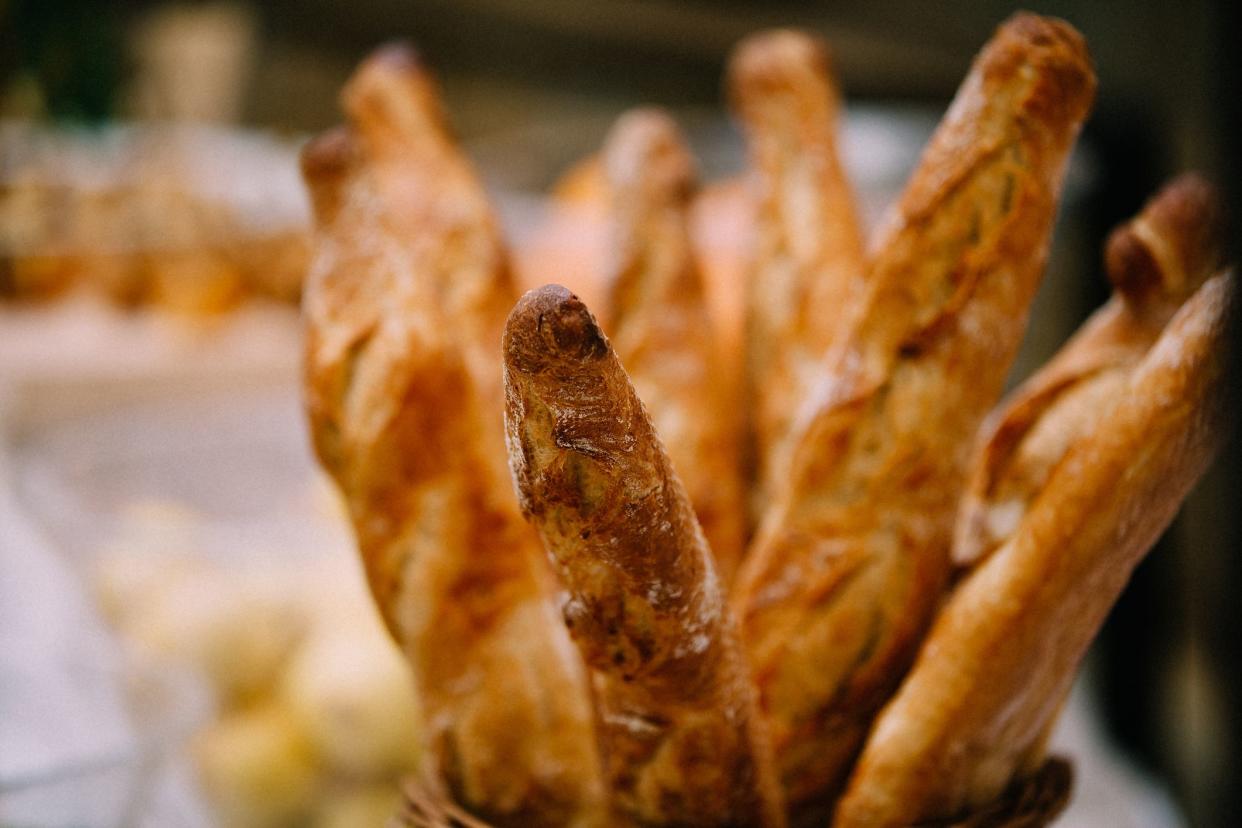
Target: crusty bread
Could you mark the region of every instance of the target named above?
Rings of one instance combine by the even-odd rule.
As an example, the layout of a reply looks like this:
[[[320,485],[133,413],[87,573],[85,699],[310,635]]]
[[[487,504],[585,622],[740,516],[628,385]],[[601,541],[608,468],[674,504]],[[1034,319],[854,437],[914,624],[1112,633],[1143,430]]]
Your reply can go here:
[[[565,621],[593,676],[601,742],[616,806],[624,819],[647,825],[782,825],[784,815],[751,684],[713,560],[684,489],[615,353],[587,308],[564,287],[550,285],[524,295],[511,314],[503,339],[510,462],[522,509],[539,530],[566,593],[562,605]]]
[[[946,582],[955,505],[965,479],[967,448],[983,417],[996,400],[1022,333],[1027,309],[1041,275],[1066,160],[1094,94],[1094,77],[1082,38],[1064,22],[1019,13],[1003,25],[981,53],[881,232],[857,310],[827,359],[825,378],[801,415],[787,484],[766,515],[737,581],[735,602],[789,799],[796,806],[830,800],[838,790],[872,719],[908,666]]]
[[[1233,279],[1223,275],[1210,279],[1183,307],[1118,391],[1121,399],[1077,438],[1057,465],[1011,537],[960,583],[939,615],[909,676],[877,721],[836,813],[836,826],[904,826],[958,815],[993,800],[1041,761],[1042,738],[1063,701],[1085,651],[1136,566],[1170,522],[1185,496],[1208,464],[1225,430],[1226,418],[1221,404],[1224,320]]]
[[[745,204],[734,181],[696,202],[693,163],[668,116],[645,110],[622,117],[601,154],[579,166],[557,200],[589,208],[599,255],[577,261],[605,309],[603,329],[577,295],[551,284],[516,299],[493,209],[449,131],[433,81],[408,50],[384,49],[361,66],[342,96],[349,124],[307,144],[302,163],[315,214],[314,260],[306,291],[305,399],[317,456],[343,490],[373,595],[414,669],[426,714],[427,763],[408,789],[402,825],[734,825],[1027,826],[1047,823],[1068,799],[1069,766],[1044,754],[1046,738],[1085,651],[1123,585],[1211,458],[1224,430],[1223,326],[1234,277],[1219,272],[1221,236],[1213,190],[1194,176],[1176,180],[1111,237],[1105,260],[1116,294],[1052,361],[979,425],[998,397],[1042,269],[1068,155],[1095,90],[1083,40],[1064,22],[1018,13],[986,45],[863,264],[848,192],[832,147],[836,101],[820,43],[792,32],[768,33],[741,46],[731,68],[732,92],[750,133],[761,244],[750,299],[695,270],[695,220]],[[735,351],[754,350],[748,413],[764,431],[763,523],[730,593],[709,543],[717,517],[743,518],[736,483],[731,413],[747,409],[718,368]],[[739,326],[713,331],[708,293],[717,289],[737,307],[756,304],[745,346]]]
[[[1152,345],[1183,301],[1220,267],[1223,230],[1215,189],[1196,174],[1186,174],[1172,181],[1147,203],[1140,215],[1113,231],[1106,249],[1107,273],[1116,293],[1047,364],[1011,394],[989,417],[980,433],[967,488],[959,509],[953,548],[954,563],[967,566],[990,553],[1013,533],[1072,441],[1091,427],[1118,398],[1131,370]]]
[[[362,64],[343,94],[350,125],[311,142],[303,152],[303,173],[312,194],[316,222],[314,258],[306,289],[306,401],[316,452],[344,493],[371,589],[386,621],[413,666],[426,716],[424,732],[434,770],[458,802],[498,825],[594,825],[603,822],[604,793],[585,672],[551,604],[551,579],[535,536],[521,519],[504,469],[496,309],[513,301],[495,222],[478,182],[444,130],[433,85],[410,52],[389,47]]]
[[[815,36],[792,30],[774,30],[747,37],[735,50],[729,62],[727,83],[730,98],[746,132],[755,205],[755,252],[748,279],[746,313],[747,407],[753,419],[753,458],[759,483],[755,506],[762,509],[786,474],[785,464],[790,427],[834,337],[844,331],[848,310],[864,283],[863,240],[852,193],[839,157],[837,139],[840,105],[827,45]]]
[[[717,570],[725,584],[730,582],[741,556],[745,537],[745,515],[739,451],[739,422],[728,395],[725,368],[706,303],[702,278],[694,258],[688,227],[690,203],[697,185],[694,163],[673,121],[663,112],[648,109],[623,114],[609,134],[602,155],[610,196],[611,244],[604,325],[684,485],[718,565]]]

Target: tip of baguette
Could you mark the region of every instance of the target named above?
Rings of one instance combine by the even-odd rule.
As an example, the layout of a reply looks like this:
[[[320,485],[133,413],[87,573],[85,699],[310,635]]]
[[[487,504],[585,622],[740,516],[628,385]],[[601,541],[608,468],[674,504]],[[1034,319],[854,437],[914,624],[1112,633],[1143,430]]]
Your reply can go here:
[[[1173,180],[1146,204],[1139,216],[1115,229],[1109,238],[1105,250],[1105,265],[1109,280],[1131,303],[1162,297],[1179,302],[1193,293],[1206,277],[1219,267],[1223,242],[1223,225],[1220,201],[1216,189],[1198,174],[1186,173]]]
[[[1085,38],[1077,29],[1065,20],[1020,10],[1001,23],[989,48],[997,44],[1005,45],[1038,55],[1043,55],[1046,59],[1059,60],[1078,65],[1089,65],[1090,59]]]
[[[606,140],[602,155],[605,171],[613,187],[621,189],[643,186],[644,182],[655,189],[656,193],[680,201],[687,201],[693,193],[697,177],[694,159],[686,147],[677,124],[667,112],[655,107],[643,107],[626,112],[615,122]]]
[[[822,94],[824,85],[830,86],[835,75],[831,50],[822,38],[795,29],[775,29],[758,33],[744,39],[735,47],[728,64],[726,85],[734,108],[745,111],[751,103],[758,104],[775,95],[798,94],[800,90],[814,94]]]
[[[563,285],[551,284],[527,292],[517,303],[507,320],[502,344],[506,366],[510,369],[525,373],[537,373],[547,369],[552,363],[571,361],[577,362],[600,359],[609,352],[609,344],[596,320],[584,303]]]
[[[379,46],[364,60],[363,67],[373,67],[389,71],[407,73],[414,73],[426,71],[426,65],[419,50],[409,41],[401,40],[393,40]]]
[[[365,139],[378,130],[390,129],[407,136],[419,137],[446,132],[448,128],[434,77],[414,47],[404,42],[393,42],[380,47],[367,57],[346,83],[341,93],[341,104],[351,123],[361,131]]]
[[[977,59],[984,78],[1007,78],[1020,73],[1034,71],[1041,80],[1023,105],[1027,111],[1037,113],[1051,122],[1080,122],[1094,101],[1096,81],[1093,65],[1084,37],[1070,24],[1062,20],[1019,11],[1003,23]]]
[[[430,72],[417,49],[410,43],[403,41],[393,41],[378,47],[364,59],[346,85],[344,92],[346,100],[381,94],[390,84],[416,82],[430,76]]]

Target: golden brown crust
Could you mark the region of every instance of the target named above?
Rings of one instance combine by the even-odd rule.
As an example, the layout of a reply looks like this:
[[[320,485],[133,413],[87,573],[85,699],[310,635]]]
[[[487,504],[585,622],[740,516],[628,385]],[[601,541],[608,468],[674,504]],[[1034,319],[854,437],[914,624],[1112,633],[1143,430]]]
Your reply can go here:
[[[798,429],[789,484],[767,515],[738,581],[735,599],[789,798],[795,806],[829,798],[837,791],[872,718],[910,661],[946,579],[954,508],[964,477],[967,445],[996,398],[1022,332],[1026,311],[1041,273],[1065,162],[1094,92],[1094,80],[1083,41],[1066,23],[1020,14],[1004,24],[979,56],[882,235],[856,315],[829,357],[827,375]]]
[[[371,588],[386,621],[414,668],[427,718],[424,730],[430,760],[454,799],[498,825],[593,825],[602,819],[603,790],[584,671],[550,603],[549,577],[535,535],[522,522],[504,472],[499,393],[486,387],[497,368],[480,369],[493,305],[508,301],[501,249],[490,211],[466,163],[448,143],[427,148],[444,134],[418,126],[435,120],[416,63],[390,50],[364,64],[346,91],[349,131],[310,143],[302,162],[316,209],[315,256],[306,291],[306,402],[317,453],[345,495]]]
[[[1031,377],[991,414],[980,433],[969,481],[959,509],[953,548],[954,564],[967,565],[987,555],[1010,536],[1072,441],[1091,426],[1116,399],[1133,366],[1141,359],[1181,303],[1220,267],[1222,231],[1215,189],[1196,175],[1182,175],[1168,184],[1145,206],[1141,214],[1112,233],[1106,259],[1109,278],[1117,288],[1117,295],[1094,315],[1047,365]]]
[[[784,820],[753,694],[711,556],[688,499],[621,364],[588,309],[563,287],[551,285],[524,295],[511,314],[504,337],[507,432],[511,467],[523,511],[539,530],[566,593],[562,606],[565,620],[594,677],[601,744],[618,809],[626,818],[653,825],[780,825]]]
[[[422,239],[435,246],[434,269],[426,278],[447,318],[456,327],[455,338],[462,343],[469,369],[486,401],[488,428],[497,439],[502,432],[500,371],[496,353],[505,318],[517,296],[495,213],[471,164],[457,148],[442,110],[436,82],[410,47],[398,44],[381,48],[361,65],[342,91],[342,105],[374,169],[375,186],[397,231],[416,244]]]
[[[738,423],[728,398],[721,356],[705,302],[703,281],[694,259],[688,226],[690,202],[697,184],[693,161],[673,121],[659,110],[635,110],[621,117],[610,133],[602,155],[610,194],[613,237],[606,324],[618,356],[646,407],[690,498],[718,565],[717,570],[724,583],[730,583],[741,556],[744,540],[744,504],[738,450]]]
[[[1219,276],[1208,281],[1181,309],[1126,382],[1120,401],[1068,450],[1014,535],[957,587],[936,621],[908,678],[878,719],[835,816],[838,826],[907,825],[925,820],[947,818],[990,801],[1038,761],[1039,742],[1059,708],[1086,649],[1133,570],[1172,519],[1186,494],[1210,461],[1227,425],[1222,403],[1223,328],[1233,277]]]
[[[836,147],[840,104],[825,42],[793,30],[774,30],[749,37],[737,47],[728,68],[729,94],[747,133],[755,197],[755,252],[749,276],[746,328],[748,409],[752,412],[755,458],[760,486],[757,508],[767,503],[771,489],[783,478],[791,423],[861,287],[864,268],[862,239],[852,193]]]
[[[1107,242],[1105,258],[1109,278],[1137,318],[1155,328],[1162,327],[1186,298],[1193,294],[1208,276],[1221,267],[1223,220],[1219,197],[1213,186],[1195,173],[1186,173],[1173,180],[1151,199],[1137,218],[1115,230]]]

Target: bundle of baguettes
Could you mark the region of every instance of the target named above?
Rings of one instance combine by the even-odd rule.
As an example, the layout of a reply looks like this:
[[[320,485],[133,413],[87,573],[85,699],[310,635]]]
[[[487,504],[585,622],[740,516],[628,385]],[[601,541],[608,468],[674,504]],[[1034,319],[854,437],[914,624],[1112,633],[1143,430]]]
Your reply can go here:
[[[1154,543],[1222,440],[1222,345],[1233,276],[1222,270],[1217,206],[1210,186],[1191,175],[1174,181],[1110,239],[1105,259],[1116,294],[1047,366],[996,406],[1045,262],[1066,161],[1095,89],[1083,39],[1064,22],[1019,13],[986,45],[865,258],[852,199],[835,144],[837,97],[825,45],[796,31],[765,33],[742,43],[731,62],[728,85],[750,144],[752,258],[743,266],[703,266],[694,162],[669,116],[647,109],[621,117],[597,159],[581,166],[561,196],[589,202],[608,250],[587,259],[585,292],[601,303],[598,319],[569,288],[549,284],[517,299],[495,220],[477,179],[449,133],[431,79],[409,50],[386,48],[361,66],[341,98],[350,124],[307,145],[302,166],[316,209],[315,257],[306,292],[306,395],[317,454],[344,492],[374,596],[414,670],[426,714],[427,767],[409,787],[402,825],[1038,825],[1051,821],[1069,797],[1069,765],[1045,754],[1046,738],[1086,649],[1136,564]],[[710,313],[726,295],[745,296],[745,330]],[[720,281],[745,271],[746,286]]]

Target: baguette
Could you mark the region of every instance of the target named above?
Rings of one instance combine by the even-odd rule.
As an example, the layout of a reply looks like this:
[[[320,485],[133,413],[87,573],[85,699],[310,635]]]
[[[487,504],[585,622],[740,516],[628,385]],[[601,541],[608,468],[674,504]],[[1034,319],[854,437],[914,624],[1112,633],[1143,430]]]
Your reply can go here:
[[[1223,361],[1225,316],[1233,277],[1214,276],[1185,304],[1119,390],[1120,400],[1076,440],[1053,470],[1014,533],[961,582],[938,617],[907,680],[879,718],[837,811],[835,826],[902,826],[956,816],[992,801],[1041,762],[1043,738],[1065,698],[1082,657],[1133,570],[1169,524],[1187,493],[1208,465],[1225,432]]]
[[[488,404],[489,440],[500,440],[503,431],[500,371],[496,352],[505,320],[517,294],[495,212],[471,164],[457,146],[443,111],[435,81],[412,48],[399,44],[380,49],[361,66],[342,91],[342,105],[361,142],[367,147],[375,184],[387,206],[387,219],[410,245],[430,247],[425,259],[431,268],[425,277],[463,350],[477,390]]]
[[[316,453],[345,496],[371,589],[386,622],[414,669],[426,717],[423,735],[432,767],[456,801],[496,825],[602,825],[605,797],[584,669],[550,602],[551,578],[534,533],[523,523],[506,478],[499,392],[487,387],[498,371],[483,364],[494,307],[510,301],[501,244],[481,188],[443,130],[432,84],[410,53],[389,48],[364,63],[343,95],[351,126],[308,143],[301,160],[315,211],[315,255],[306,288],[306,401]]]
[[[864,274],[863,243],[853,196],[838,155],[837,140],[840,105],[827,45],[820,39],[792,30],[773,30],[748,37],[736,48],[728,67],[728,94],[745,130],[752,169],[752,189],[755,194],[755,250],[748,283],[746,339],[748,410],[753,413],[754,455],[759,484],[758,508],[767,502],[777,481],[784,479],[788,437],[793,418],[836,335],[841,333],[845,310],[858,295]]]
[[[688,224],[690,203],[697,185],[694,164],[673,121],[659,110],[636,110],[621,117],[610,133],[602,155],[610,194],[613,237],[606,324],[618,357],[651,414],[652,421],[689,496],[724,583],[730,583],[742,552],[745,528],[737,423],[728,399],[721,356],[705,302],[703,281],[692,252]]]
[[[622,819],[648,825],[783,825],[784,816],[754,695],[711,556],[688,499],[642,405],[610,345],[586,307],[562,286],[550,285],[524,295],[511,314],[503,340],[510,463],[522,510],[538,529],[566,593],[562,605],[564,618],[593,677],[601,745],[614,798]]]
[[[969,442],[999,395],[1042,270],[1067,156],[1094,94],[1094,78],[1083,40],[1067,23],[1020,13],[1004,24],[981,53],[879,237],[863,296],[827,360],[824,380],[802,411],[787,484],[765,517],[736,585],[735,604],[791,805],[821,808],[838,793],[872,718],[908,666],[946,582],[956,500],[964,484]]]
[[[1180,305],[1220,267],[1223,231],[1218,198],[1211,185],[1192,173],[1174,179],[1149,201],[1139,216],[1113,231],[1106,248],[1106,271],[1115,291],[1111,300],[1095,313],[1049,363],[1021,386],[991,416],[981,431],[969,482],[959,510],[953,548],[954,563],[960,566],[972,565],[988,555],[1011,536],[1073,440],[1086,431],[1118,398],[1131,370],[1153,344]]]

